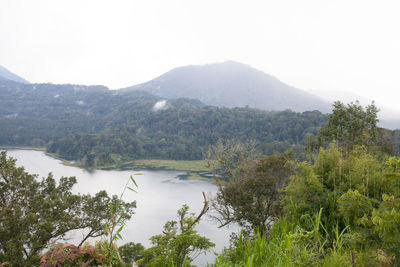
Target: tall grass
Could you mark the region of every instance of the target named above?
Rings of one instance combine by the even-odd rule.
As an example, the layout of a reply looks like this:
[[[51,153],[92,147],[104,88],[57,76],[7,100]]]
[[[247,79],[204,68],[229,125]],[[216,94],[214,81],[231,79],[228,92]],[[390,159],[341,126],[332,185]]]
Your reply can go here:
[[[275,222],[271,230],[266,237],[261,235],[259,232],[255,232],[253,238],[245,238],[242,232],[233,247],[224,251],[216,260],[212,266],[219,267],[226,267],[230,266],[239,267],[285,266],[283,267],[300,266],[351,266],[351,260],[350,253],[344,250],[344,231],[339,232],[338,228],[334,229],[335,234],[333,240],[328,234],[321,221],[321,211],[313,216],[306,215],[301,221],[294,223],[285,218],[281,218]]]
[[[315,254],[304,246],[300,245],[303,233],[299,227],[294,229],[286,220],[282,219],[275,223],[268,237],[264,237],[258,232],[255,233],[253,238],[244,238],[242,232],[234,248],[225,251],[222,255],[218,257],[214,265],[215,267],[236,266],[250,267],[257,266],[309,266],[315,256]]]

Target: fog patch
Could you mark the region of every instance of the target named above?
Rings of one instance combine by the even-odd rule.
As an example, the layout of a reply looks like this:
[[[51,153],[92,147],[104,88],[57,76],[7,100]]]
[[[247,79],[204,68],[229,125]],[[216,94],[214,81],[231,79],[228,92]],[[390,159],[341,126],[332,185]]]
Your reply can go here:
[[[14,118],[18,117],[18,113],[14,113],[12,114],[6,115],[3,117],[8,118]]]
[[[156,102],[154,106],[153,105],[153,110],[156,111],[161,110],[166,108],[167,101],[166,100],[163,100]]]
[[[85,105],[84,101],[76,101],[76,105],[77,104],[82,106]]]

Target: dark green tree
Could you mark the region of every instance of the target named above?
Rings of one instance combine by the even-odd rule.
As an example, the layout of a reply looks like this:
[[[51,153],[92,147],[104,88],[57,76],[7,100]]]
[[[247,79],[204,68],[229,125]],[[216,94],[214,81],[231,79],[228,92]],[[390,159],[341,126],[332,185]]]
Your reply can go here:
[[[335,101],[333,105],[332,113],[328,115],[328,122],[320,131],[320,136],[325,143],[329,143],[335,140],[338,145],[346,149],[346,151],[350,151],[355,145],[363,145],[370,147],[376,144],[378,132],[377,122],[379,121],[377,115],[379,110],[373,102],[364,109],[358,101],[346,105],[339,101]]]
[[[38,265],[40,253],[52,242],[62,239],[70,230],[87,229],[87,235],[83,238],[82,243],[88,238],[103,235],[104,225],[108,223],[111,217],[111,213],[109,209],[110,204],[117,201],[116,197],[110,198],[105,191],[101,191],[94,196],[74,194],[70,191],[76,182],[76,177],[62,177],[58,184],[50,173],[47,177],[39,180],[37,176],[26,173],[23,167],[16,167],[15,159],[7,158],[6,152],[1,152],[0,159],[0,262],[8,261],[16,266],[27,266]],[[125,203],[125,212],[121,224],[131,217],[136,204],[132,203]]]
[[[257,153],[247,150],[242,150],[245,146],[237,144],[218,151],[222,151],[214,162],[216,161],[218,168],[225,179],[217,179],[218,192],[215,198],[211,200],[211,205],[213,212],[211,216],[220,223],[220,227],[233,223],[237,223],[246,229],[248,235],[254,230],[259,230],[262,236],[268,231],[272,223],[274,217],[280,213],[280,206],[281,194],[279,190],[285,186],[292,172],[291,164],[288,162],[293,153],[278,154],[262,157],[256,156]]]
[[[126,263],[127,267],[131,267],[133,265],[132,263],[137,261],[141,259],[143,257],[142,255],[142,251],[146,248],[140,243],[129,242],[119,247],[119,252],[123,261]]]

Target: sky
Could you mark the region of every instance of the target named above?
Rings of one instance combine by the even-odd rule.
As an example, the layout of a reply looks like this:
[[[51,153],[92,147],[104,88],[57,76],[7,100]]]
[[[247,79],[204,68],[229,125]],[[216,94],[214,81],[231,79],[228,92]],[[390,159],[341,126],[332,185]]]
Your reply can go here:
[[[367,97],[399,111],[400,86],[400,1],[380,0],[373,1],[365,0],[277,0],[247,1],[231,0],[113,0],[0,0],[0,65],[33,83],[50,82],[54,83],[101,84],[113,89],[121,88],[145,82],[179,66],[203,64],[232,60],[244,63],[270,74],[290,85],[306,90],[333,91],[349,91]]]

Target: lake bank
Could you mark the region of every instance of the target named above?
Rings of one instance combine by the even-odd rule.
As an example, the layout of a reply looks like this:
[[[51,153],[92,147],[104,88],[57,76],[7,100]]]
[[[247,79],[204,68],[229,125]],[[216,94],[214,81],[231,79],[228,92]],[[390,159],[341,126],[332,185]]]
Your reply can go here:
[[[123,161],[108,165],[102,166],[88,167],[73,161],[69,161],[61,157],[54,153],[47,153],[45,147],[35,147],[13,146],[0,146],[0,149],[15,149],[26,150],[43,151],[47,155],[61,161],[64,165],[82,168],[92,170],[133,170],[137,171],[146,170],[163,170],[182,171],[187,173],[182,175],[179,177],[185,179],[208,180],[212,180],[213,176],[208,166],[208,160],[177,160],[155,159],[142,159],[127,161]]]

